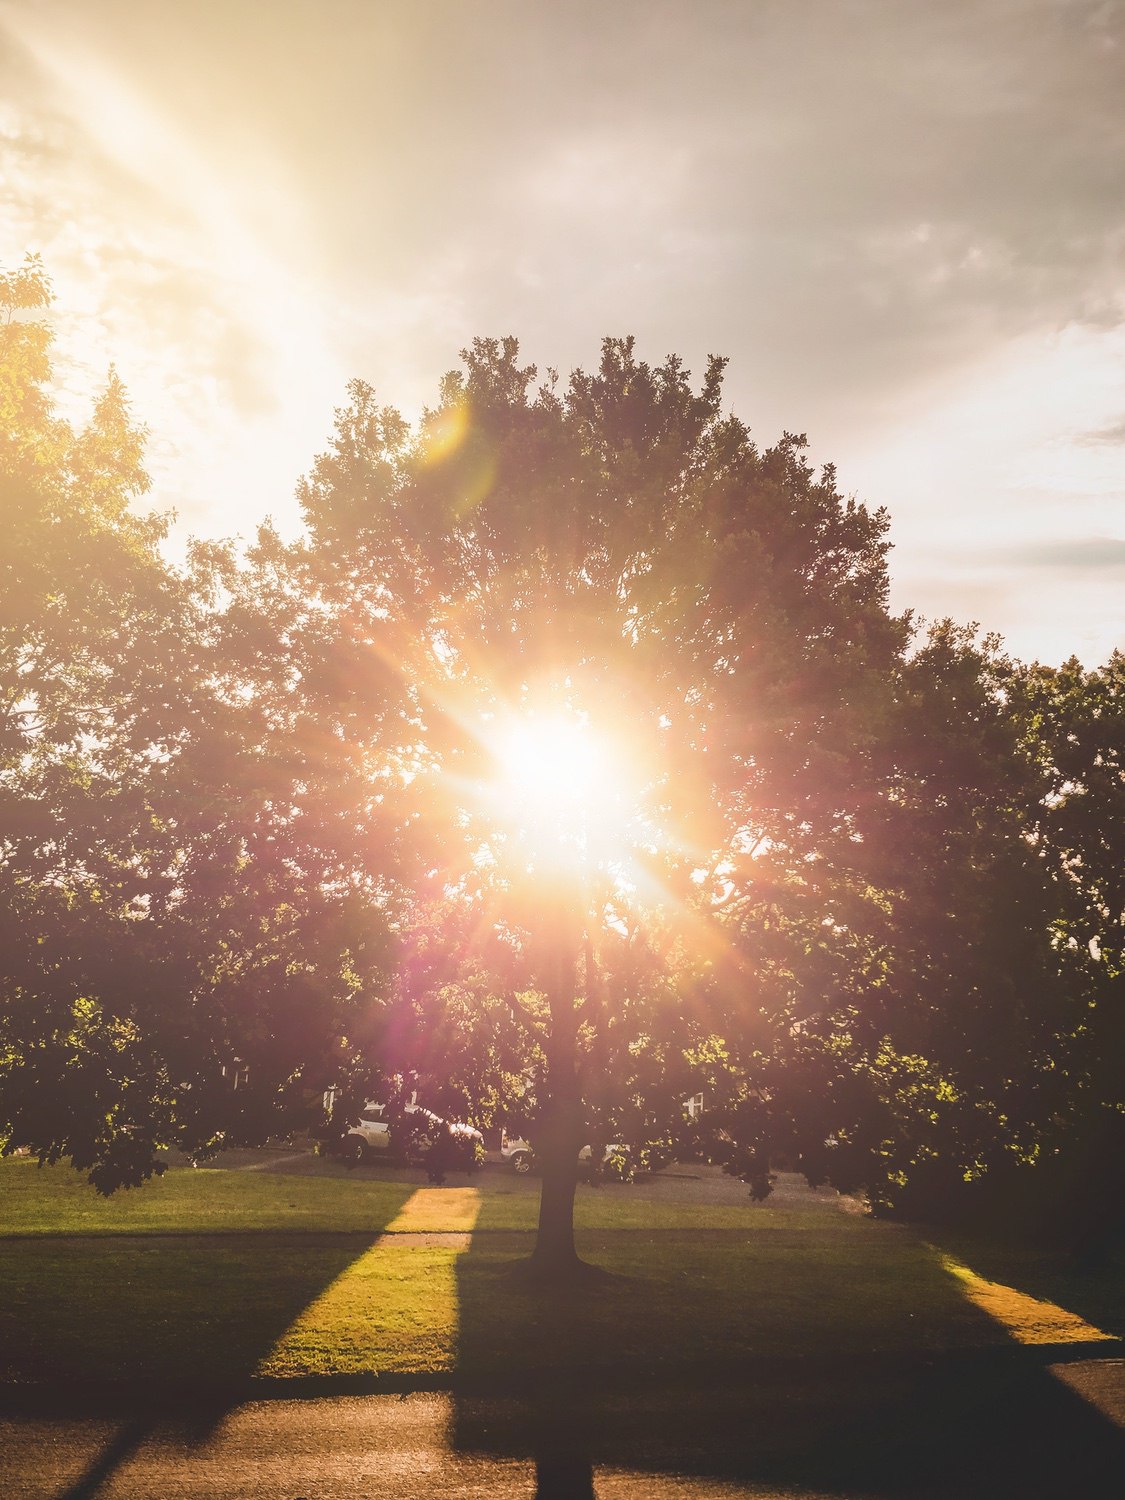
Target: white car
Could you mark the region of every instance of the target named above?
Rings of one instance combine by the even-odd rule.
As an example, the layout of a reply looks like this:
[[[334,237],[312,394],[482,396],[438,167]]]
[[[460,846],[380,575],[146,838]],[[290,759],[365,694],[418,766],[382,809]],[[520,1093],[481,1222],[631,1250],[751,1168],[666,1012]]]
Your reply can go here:
[[[391,1127],[386,1117],[386,1106],[370,1100],[362,1109],[358,1123],[349,1128],[343,1143],[344,1153],[357,1162],[364,1161],[371,1155],[388,1150],[391,1143]],[[484,1144],[481,1132],[466,1124],[446,1121],[423,1106],[411,1102],[403,1105],[403,1113],[421,1116],[433,1126],[442,1127],[446,1126],[455,1137],[465,1137]]]
[[[387,1150],[390,1144],[390,1127],[385,1118],[385,1106],[369,1101],[362,1110],[359,1121],[349,1129],[343,1143],[344,1154],[358,1161],[362,1161],[370,1154]]]
[[[521,1175],[530,1173],[533,1163],[533,1152],[528,1142],[522,1138],[514,1138],[509,1136],[506,1130],[502,1130],[501,1137],[500,1151],[503,1162],[510,1164],[515,1172]]]
[[[506,1131],[502,1131],[500,1148],[502,1160],[511,1165],[514,1171],[521,1175],[529,1173],[534,1165],[534,1151],[526,1139],[509,1137]],[[603,1162],[607,1161],[621,1151],[628,1155],[628,1148],[620,1143],[606,1144],[603,1156]],[[591,1161],[592,1149],[589,1144],[579,1150],[579,1161],[585,1163]]]

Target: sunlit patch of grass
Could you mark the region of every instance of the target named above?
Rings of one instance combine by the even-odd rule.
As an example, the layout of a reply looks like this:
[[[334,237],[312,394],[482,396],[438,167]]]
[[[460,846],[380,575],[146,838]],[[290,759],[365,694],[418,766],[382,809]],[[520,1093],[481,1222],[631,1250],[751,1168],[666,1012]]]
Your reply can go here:
[[[1056,1249],[1010,1240],[948,1232],[935,1239],[935,1255],[944,1254],[969,1267],[982,1279],[1015,1289],[1038,1301],[1056,1305],[1074,1313],[1093,1326],[1120,1339],[1125,1338],[1125,1242],[1105,1244],[1099,1257],[1082,1259]]]
[[[388,1226],[388,1233],[351,1264],[304,1309],[259,1364],[257,1374],[282,1377],[335,1374],[377,1373],[381,1370],[446,1371],[455,1365],[458,1322],[457,1257],[467,1250],[480,1205],[480,1192],[472,1188],[422,1188],[415,1192]],[[450,1223],[457,1224],[448,1244],[395,1243],[394,1235],[446,1232]]]
[[[445,1372],[455,1366],[458,1328],[458,1293],[456,1263],[465,1246],[398,1244],[390,1239],[378,1242],[356,1260],[299,1315],[258,1364],[255,1374],[272,1377],[366,1374],[394,1371]]]
[[[415,1191],[387,1227],[390,1233],[424,1232],[469,1232],[474,1228],[480,1212],[482,1191],[476,1187],[450,1187],[446,1188],[422,1188]]]
[[[1114,1340],[1115,1336],[1096,1327],[1078,1315],[1052,1302],[1035,1298],[1013,1287],[986,1279],[949,1254],[938,1252],[942,1268],[961,1285],[968,1300],[1006,1330],[1016,1342],[1029,1345],[1044,1344],[1088,1343]]]

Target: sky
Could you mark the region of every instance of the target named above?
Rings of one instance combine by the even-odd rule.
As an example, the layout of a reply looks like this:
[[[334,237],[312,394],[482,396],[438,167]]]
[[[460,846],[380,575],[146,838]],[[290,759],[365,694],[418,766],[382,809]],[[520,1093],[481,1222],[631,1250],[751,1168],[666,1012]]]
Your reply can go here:
[[[414,419],[473,336],[517,334],[523,358],[564,371],[596,364],[602,336],[632,333],[649,361],[675,352],[700,376],[709,352],[728,356],[726,403],[766,446],[787,430],[807,433],[814,463],[834,462],[842,491],[891,514],[892,605],[997,631],[1018,658],[1096,665],[1125,644],[1125,0],[286,0],[0,0],[0,265],[40,251],[54,280],[60,407],[79,420],[112,361],[149,433],[155,504],[176,510],[175,537],[247,534],[268,514],[287,536],[300,527],[293,487],[324,445],[353,376]]]

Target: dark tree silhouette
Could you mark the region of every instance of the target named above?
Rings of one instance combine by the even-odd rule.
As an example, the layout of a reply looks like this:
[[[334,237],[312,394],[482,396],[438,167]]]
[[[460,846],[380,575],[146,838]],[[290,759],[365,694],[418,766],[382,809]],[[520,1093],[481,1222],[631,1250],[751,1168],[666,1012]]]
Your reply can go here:
[[[411,789],[431,852],[432,907],[458,901],[474,912],[463,947],[421,964],[411,976],[414,1000],[474,970],[530,1034],[527,1076],[543,1184],[535,1266],[551,1277],[580,1271],[571,1231],[577,1155],[594,1111],[629,1082],[605,1071],[638,1038],[651,1047],[676,1011],[711,981],[704,972],[724,943],[714,924],[725,895],[767,868],[797,870],[845,840],[879,710],[908,629],[887,613],[885,518],[839,496],[831,468],[814,475],[795,436],[760,452],[742,424],[721,411],[722,360],[711,359],[698,393],[674,357],[654,368],[636,358],[631,340],[605,340],[598,371],[534,387],[535,369],[520,365],[514,339],[475,341],[416,437],[359,382],[300,495],[312,536],[308,567],[357,646],[396,672],[414,712],[406,717],[418,757]],[[606,732],[627,747],[627,808],[611,848],[603,785],[572,815],[582,856],[558,866],[505,806],[505,757],[496,726],[552,715]],[[548,785],[542,800],[561,805],[566,794]]]

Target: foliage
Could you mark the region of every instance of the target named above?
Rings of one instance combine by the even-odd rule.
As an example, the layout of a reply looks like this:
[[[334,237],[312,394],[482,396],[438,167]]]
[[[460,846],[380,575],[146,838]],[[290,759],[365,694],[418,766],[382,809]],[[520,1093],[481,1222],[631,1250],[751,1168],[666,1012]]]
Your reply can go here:
[[[453,1132],[447,1123],[443,1122],[433,1129],[425,1154],[424,1163],[428,1181],[436,1185],[442,1184],[450,1173],[474,1174],[484,1165],[484,1149],[477,1137]]]
[[[272,535],[264,531],[240,568],[225,548],[197,548],[189,574],[175,573],[159,554],[165,524],[132,509],[144,489],[143,434],[132,425],[123,389],[113,373],[86,429],[76,432],[52,413],[49,327],[40,317],[50,286],[34,259],[2,281],[8,319],[0,329],[0,398],[7,421],[0,451],[0,496],[8,537],[0,583],[0,936],[0,1149],[29,1147],[47,1162],[67,1156],[106,1192],[160,1170],[154,1149],[166,1143],[201,1153],[224,1142],[259,1139],[284,1121],[279,1106],[303,1107],[304,1088],[331,1075],[344,1027],[371,1004],[388,965],[374,819],[357,851],[356,826],[369,810],[355,795],[356,769],[324,750],[338,722],[309,711],[307,684],[323,681],[318,639]]]
[[[1010,1218],[1088,1253],[1100,1253],[1125,1224],[1125,659],[1116,651],[1104,667],[1087,672],[1073,659],[1057,670],[1036,665],[1020,674],[1013,688],[1012,708],[1047,782],[1035,825],[1036,846],[1049,875],[1054,901],[1051,942],[1066,970],[1069,1018],[1050,1046],[1050,1065],[1057,1084],[1050,1094],[1053,1112],[1034,1159],[1034,1170],[1009,1174],[1001,1200]]]
[[[866,1189],[875,1210],[925,1218],[1014,1218],[1082,1236],[1106,1231],[1121,1219],[1112,1185],[1119,1167],[1122,1050],[1114,959],[1103,961],[1097,934],[1106,933],[1109,955],[1120,926],[1118,873],[1125,849],[1120,818],[1119,723],[1111,708],[1115,667],[1087,676],[1074,664],[1058,673],[1013,664],[992,641],[946,622],[935,627],[901,666],[849,857],[839,859],[814,896],[791,887],[763,902],[746,893],[730,910],[741,952],[757,969],[776,1010],[766,1040],[731,1030],[738,1067],[711,1085],[718,1108],[708,1119],[714,1150],[728,1149],[743,1168],[778,1158],[845,1190]],[[1071,713],[1093,733],[1084,745],[1054,696],[1064,683]],[[1112,1186],[1107,1196],[1089,1192],[1094,1180]],[[1088,782],[1098,806],[1086,805]]]
[[[666,1137],[693,1082],[683,1054],[713,1032],[702,953],[724,943],[711,918],[726,893],[763,878],[792,880],[848,837],[890,675],[907,633],[886,611],[885,518],[839,496],[831,468],[814,474],[796,436],[760,452],[740,421],[721,412],[722,360],[710,360],[698,393],[675,357],[654,368],[636,358],[631,340],[605,340],[598,370],[539,385],[509,339],[474,341],[415,437],[357,381],[332,443],[300,491],[312,536],[307,565],[334,617],[371,658],[395,670],[417,734],[417,836],[431,839],[429,886],[414,910],[396,1024],[404,1067],[460,1088],[490,1114],[529,1115],[547,1185],[573,1174],[575,1150],[587,1136],[642,1145]],[[563,873],[551,870],[525,828],[507,826],[482,791],[497,778],[491,723],[561,711],[611,728],[632,759],[633,845]]]

